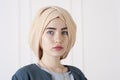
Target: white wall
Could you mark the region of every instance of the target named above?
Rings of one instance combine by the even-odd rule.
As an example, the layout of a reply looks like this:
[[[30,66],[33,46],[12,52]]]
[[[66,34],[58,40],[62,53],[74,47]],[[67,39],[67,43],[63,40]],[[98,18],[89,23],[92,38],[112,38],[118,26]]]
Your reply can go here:
[[[19,30],[19,23],[18,8],[18,1],[16,0],[2,0],[2,1],[0,0],[0,80],[10,80],[10,77],[13,73],[15,69],[17,69],[18,66],[19,68],[19,56],[18,58],[19,52],[19,32],[18,34]]]
[[[83,24],[84,46],[84,64],[85,72],[90,80],[120,80],[120,61],[119,63],[120,57],[120,4],[119,6],[120,2],[119,0],[84,0],[83,3]]]
[[[78,26],[77,37],[76,43],[74,47],[71,51],[70,54],[67,59],[62,61],[63,63],[68,64],[74,65],[81,69],[85,74],[88,79],[89,80],[119,80],[120,69],[120,65],[119,60],[120,54],[120,8],[119,10],[120,4],[119,6],[120,2],[119,0],[1,0],[0,3],[0,54],[1,52],[0,61],[0,80],[11,80],[11,76],[13,75],[16,70],[25,65],[36,62],[36,59],[28,44],[28,34],[31,23],[32,20],[38,10],[39,9],[44,6],[49,5],[57,5],[62,7],[68,10],[71,14],[76,22],[77,26]]]

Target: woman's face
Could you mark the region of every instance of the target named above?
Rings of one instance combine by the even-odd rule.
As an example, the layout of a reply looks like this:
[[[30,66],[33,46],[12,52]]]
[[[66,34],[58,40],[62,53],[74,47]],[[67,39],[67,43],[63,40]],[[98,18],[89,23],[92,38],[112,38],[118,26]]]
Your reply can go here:
[[[59,58],[64,55],[65,52],[67,48],[68,44],[68,32],[66,24],[59,18],[56,18],[52,20],[46,27],[42,37],[42,42],[41,46],[43,50],[43,56],[46,55],[54,57],[59,57]]]

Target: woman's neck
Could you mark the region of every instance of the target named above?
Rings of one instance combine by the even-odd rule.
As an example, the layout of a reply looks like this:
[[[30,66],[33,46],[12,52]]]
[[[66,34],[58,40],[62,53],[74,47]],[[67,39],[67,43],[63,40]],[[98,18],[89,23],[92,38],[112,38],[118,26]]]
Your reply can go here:
[[[43,56],[39,62],[41,63],[41,62],[45,64],[45,65],[49,67],[54,68],[58,67],[62,65],[59,58],[49,57]]]
[[[51,71],[58,72],[58,73],[62,73],[67,72],[67,68],[61,64],[60,59],[60,58],[46,57],[44,56],[40,59],[42,60],[39,60],[38,64],[42,67],[43,67]]]

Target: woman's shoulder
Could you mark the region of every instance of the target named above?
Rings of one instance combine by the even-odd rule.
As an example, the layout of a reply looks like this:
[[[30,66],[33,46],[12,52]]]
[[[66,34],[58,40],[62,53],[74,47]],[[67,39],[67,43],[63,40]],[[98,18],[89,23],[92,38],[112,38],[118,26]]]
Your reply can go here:
[[[29,72],[29,71],[34,69],[35,68],[35,64],[28,64],[30,65],[26,65],[20,68],[16,71],[16,73],[20,73]]]
[[[78,68],[74,66],[68,65],[64,65],[67,66],[69,70],[70,70],[73,75],[74,76],[79,77],[79,79],[83,80],[87,80],[87,79],[82,71],[83,70],[81,70]]]
[[[32,73],[33,75],[35,70],[37,71],[36,68],[37,70],[36,64],[30,64],[25,66],[24,66],[18,69],[12,77],[12,80],[18,80],[16,79],[22,80],[22,78],[27,79],[25,80],[29,80],[28,79]]]
[[[80,69],[74,66],[68,65],[64,65],[67,66],[69,69],[70,70],[77,72],[75,71],[79,72],[82,72]]]

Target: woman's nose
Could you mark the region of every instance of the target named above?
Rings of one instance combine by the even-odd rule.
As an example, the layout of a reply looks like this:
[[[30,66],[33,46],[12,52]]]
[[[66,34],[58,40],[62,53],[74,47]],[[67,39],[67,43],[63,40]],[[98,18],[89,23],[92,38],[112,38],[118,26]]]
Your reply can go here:
[[[57,43],[61,43],[63,41],[63,37],[62,37],[61,33],[56,33],[54,37],[55,42]]]

